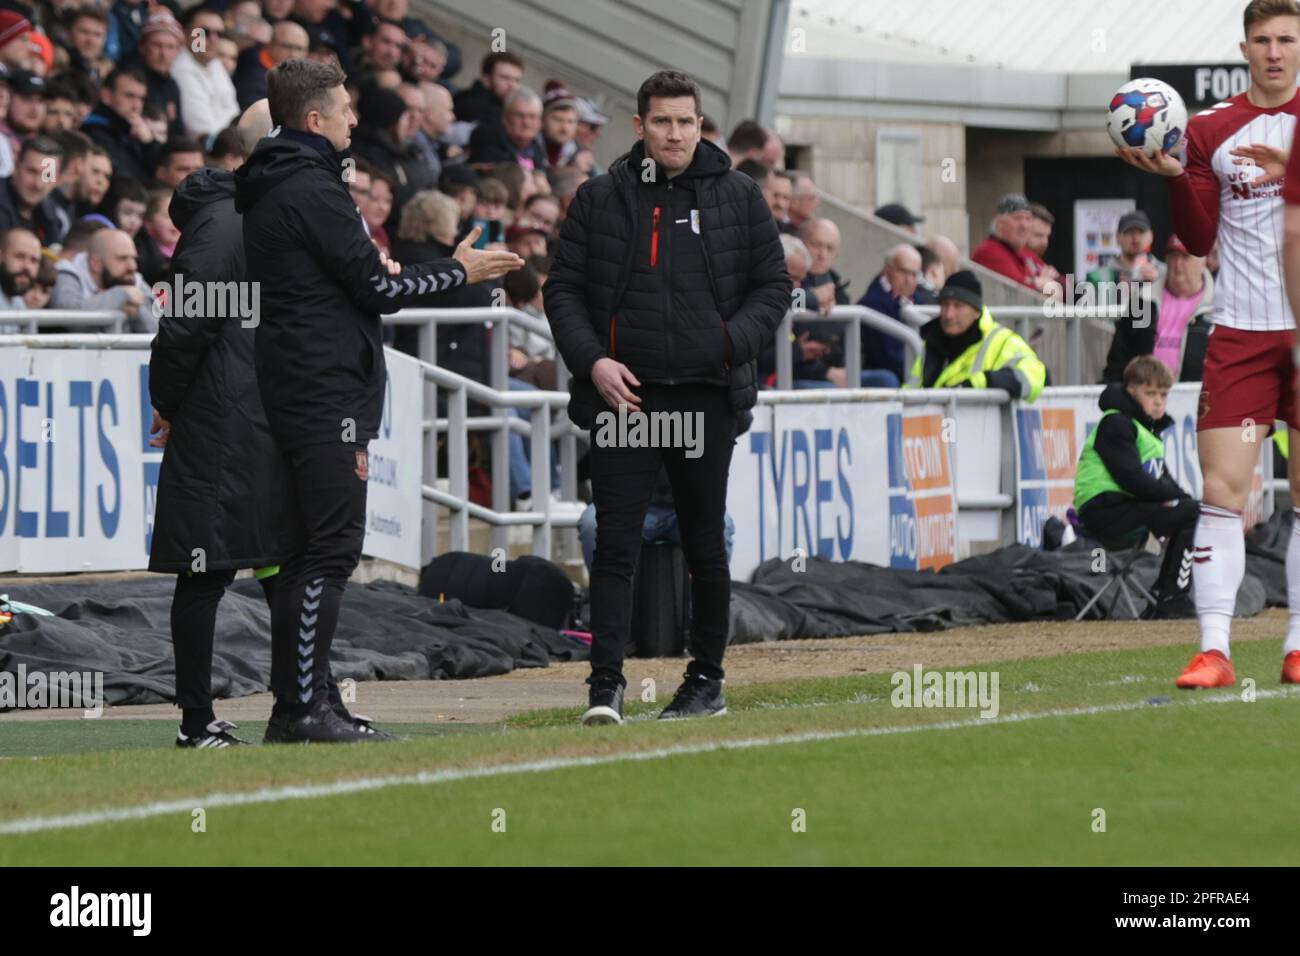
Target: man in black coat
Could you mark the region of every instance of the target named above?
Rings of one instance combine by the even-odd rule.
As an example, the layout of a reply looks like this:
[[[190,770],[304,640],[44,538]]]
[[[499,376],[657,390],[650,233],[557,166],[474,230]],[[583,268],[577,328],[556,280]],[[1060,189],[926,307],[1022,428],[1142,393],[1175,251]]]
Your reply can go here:
[[[233,734],[234,724],[216,718],[212,708],[211,669],[216,610],[237,569],[254,568],[270,603],[277,565],[290,553],[292,538],[277,516],[289,491],[287,470],[281,466],[259,397],[253,365],[253,330],[250,317],[238,315],[239,299],[226,299],[227,306],[189,315],[171,296],[162,311],[150,361],[150,392],[155,416],[153,445],[166,448],[160,471],[149,570],[178,575],[170,617],[176,664],[176,700],[183,713],[176,744],[181,747],[220,748],[245,743]],[[234,173],[203,168],[187,177],[176,189],[168,213],[181,234],[169,271],[186,282],[244,284],[246,270],[240,217],[236,210]],[[264,100],[251,106],[239,123],[246,155],[271,126]]]
[[[756,358],[772,338],[790,302],[792,289],[776,224],[753,179],[733,171],[728,154],[701,137],[700,91],[690,76],[662,71],[641,84],[633,127],[640,141],[606,173],[580,186],[564,222],[553,267],[544,290],[546,312],[558,348],[572,373],[570,419],[580,427],[593,428],[590,467],[598,537],[591,577],[592,674],[585,723],[621,723],[623,696],[622,654],[630,631],[631,581],[640,549],[643,522],[661,464],[669,473],[692,584],[691,660],[683,683],[661,718],[725,713],[722,661],[729,635],[730,579],[723,534],[728,473],[739,413],[757,403]],[[678,426],[665,444],[663,426]]]
[[[249,279],[260,283],[261,321],[256,331],[255,360],[259,390],[272,433],[290,471],[293,493],[284,511],[304,532],[282,569],[272,621],[272,689],[276,698],[266,742],[329,742],[373,739],[338,717],[329,702],[329,654],[345,584],[359,561],[365,530],[369,440],[377,436],[386,381],[380,315],[420,302],[430,293],[498,277],[524,264],[514,253],[473,250],[477,229],[448,258],[404,268],[383,258],[370,239],[347,187],[340,150],[347,149],[355,122],[339,65],[291,58],[268,74],[269,106],[278,134],[262,141],[237,173],[236,207],[242,214]]]
[[[101,101],[84,120],[81,130],[107,151],[112,163],[114,179],[131,179],[147,184],[152,181],[155,168],[154,157],[159,144],[155,142],[143,115],[147,87],[144,75],[138,70],[119,68],[109,75],[100,93]]]

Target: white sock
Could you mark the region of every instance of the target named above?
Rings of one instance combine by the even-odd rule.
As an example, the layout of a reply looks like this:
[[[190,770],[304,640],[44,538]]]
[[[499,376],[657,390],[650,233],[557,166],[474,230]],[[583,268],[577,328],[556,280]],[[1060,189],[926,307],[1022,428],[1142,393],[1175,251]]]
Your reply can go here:
[[[1283,647],[1283,656],[1294,651],[1300,651],[1300,509],[1292,509],[1296,517],[1288,545],[1285,565],[1286,569],[1289,611],[1289,622],[1287,635]]]
[[[1245,571],[1245,546],[1242,514],[1234,511],[1202,503],[1194,538],[1194,556],[1193,569],[1194,599],[1201,632],[1201,652],[1216,650],[1230,658],[1230,630],[1238,592]]]

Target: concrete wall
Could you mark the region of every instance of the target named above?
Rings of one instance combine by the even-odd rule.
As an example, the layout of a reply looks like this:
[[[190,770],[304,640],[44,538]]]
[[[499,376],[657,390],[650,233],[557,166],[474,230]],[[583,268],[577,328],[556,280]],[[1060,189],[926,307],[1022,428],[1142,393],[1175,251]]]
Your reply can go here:
[[[797,116],[778,114],[775,126],[788,145],[805,147],[811,162],[807,169],[821,190],[858,209],[873,210],[883,203],[875,194],[877,132],[881,129],[917,131],[921,134],[922,165],[921,176],[921,209],[913,210],[927,219],[921,228],[926,235],[939,234],[949,236],[963,252],[968,252],[966,161],[966,137],[960,124],[881,121],[851,117]]]
[[[1008,192],[1024,191],[1024,160],[1030,157],[1080,157],[1113,155],[1114,147],[1104,129],[1073,130],[1039,133],[970,127],[965,130],[966,148],[967,207],[970,214],[970,243],[977,244],[986,236],[999,197]]]

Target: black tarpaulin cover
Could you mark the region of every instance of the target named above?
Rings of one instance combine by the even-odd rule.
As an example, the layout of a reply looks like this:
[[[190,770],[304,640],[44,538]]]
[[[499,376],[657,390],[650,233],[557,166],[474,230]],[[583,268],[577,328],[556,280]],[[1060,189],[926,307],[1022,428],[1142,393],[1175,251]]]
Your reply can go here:
[[[502,611],[468,609],[455,600],[440,604],[397,584],[378,582],[366,585],[347,585],[331,656],[336,679],[389,680],[470,678],[505,673],[517,667],[546,667],[551,660],[585,659],[586,648],[554,631]],[[0,671],[16,672],[21,663],[28,671],[103,671],[106,702],[111,704],[163,702],[174,697],[174,674],[169,617],[174,578],[153,580],[91,585],[70,584],[9,585],[4,588],[12,599],[50,610],[56,617],[21,614],[0,635]],[[251,579],[237,581],[221,602],[217,620],[212,686],[216,698],[237,697],[268,690],[270,660],[269,613],[259,585]]]
[[[1105,579],[1092,571],[1094,555],[1084,543],[1047,553],[1020,545],[961,561],[937,573],[894,570],[861,563],[836,563],[809,558],[803,571],[794,571],[788,561],[768,561],[755,572],[752,583],[733,583],[732,643],[943,629],[970,625],[1071,619]],[[383,680],[471,678],[505,673],[517,667],[545,667],[553,660],[585,660],[587,648],[553,630],[500,610],[472,610],[453,600],[442,605],[398,584],[348,585],[331,658],[338,679]],[[102,670],[107,703],[154,703],[172,699],[174,684],[169,617],[173,579],[88,585],[69,583],[6,586],[10,598],[53,611],[56,618],[19,614],[0,634],[0,671]],[[223,600],[218,617],[212,691],[216,697],[236,697],[267,690],[270,658],[269,614],[256,581],[239,580]],[[1289,507],[1247,537],[1247,573],[1238,597],[1237,616],[1249,616],[1286,603],[1285,555],[1293,521]],[[1154,582],[1160,559],[1152,555],[1139,559],[1139,578],[1148,586]]]

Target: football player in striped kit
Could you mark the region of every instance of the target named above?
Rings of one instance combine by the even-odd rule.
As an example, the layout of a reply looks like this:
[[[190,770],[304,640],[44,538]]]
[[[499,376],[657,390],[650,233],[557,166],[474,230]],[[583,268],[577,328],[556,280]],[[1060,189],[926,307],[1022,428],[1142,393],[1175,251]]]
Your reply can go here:
[[[1297,75],[1300,64],[1300,7],[1292,0],[1254,0],[1245,8],[1243,53],[1252,75],[1249,89],[1199,114],[1189,122],[1185,163],[1161,151],[1150,157],[1135,149],[1118,150],[1119,156],[1138,168],[1168,177],[1174,230],[1194,255],[1205,255],[1218,239],[1221,261],[1213,323],[1206,356],[1197,427],[1204,491],[1194,542],[1193,581],[1201,648],[1176,682],[1182,688],[1223,687],[1236,683],[1229,643],[1232,617],[1245,566],[1244,515],[1261,447],[1275,421],[1287,422],[1294,447],[1300,422],[1295,411],[1295,320],[1283,280],[1283,174],[1300,110]],[[1292,615],[1283,647],[1282,682],[1300,684],[1300,537],[1293,535],[1285,561]],[[1300,503],[1300,470],[1293,455],[1290,461],[1291,498]]]

